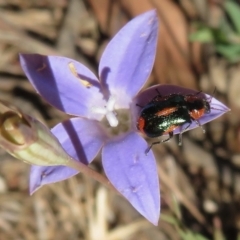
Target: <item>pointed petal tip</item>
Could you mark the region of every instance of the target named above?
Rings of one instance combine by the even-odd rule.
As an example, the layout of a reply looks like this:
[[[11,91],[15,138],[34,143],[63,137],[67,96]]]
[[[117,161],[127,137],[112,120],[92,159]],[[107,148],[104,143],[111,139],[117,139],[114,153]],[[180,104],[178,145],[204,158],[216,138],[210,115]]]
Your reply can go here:
[[[151,17],[158,18],[157,9],[154,9],[150,10],[142,14],[149,15],[149,17]],[[157,20],[157,22],[158,22],[158,21]]]
[[[159,219],[160,217],[160,213],[157,217],[152,220],[149,220],[153,225],[158,226]]]
[[[157,205],[155,205],[155,207],[150,210],[152,211],[145,211],[145,213],[143,214],[141,213],[147,220],[153,224],[153,225],[158,226],[159,221],[160,217],[160,207],[161,209],[160,203],[160,199]]]
[[[54,183],[65,180],[79,173],[78,172],[78,171],[74,169],[68,167],[62,166],[53,166],[55,167],[42,166],[32,165],[30,175],[30,181],[29,179],[30,184],[30,188],[29,190],[31,195],[35,192],[40,188],[45,185]]]
[[[26,53],[20,53],[18,54],[20,58],[24,57],[26,55],[30,55]]]
[[[160,203],[159,201],[159,206],[157,207],[156,205],[154,210],[153,208],[152,211],[147,212],[146,210],[144,213],[144,214],[140,212],[140,215],[141,213],[143,217],[144,217],[151,223],[155,226],[158,226],[159,221],[160,217]]]
[[[41,54],[31,53],[19,53],[20,64],[23,66],[22,63],[23,65],[24,61],[26,61],[32,58],[32,57],[41,56]]]
[[[33,186],[35,187],[31,186],[33,187],[30,186],[29,191],[30,196],[31,196],[43,186]]]
[[[147,17],[156,16],[157,16],[157,9],[153,8],[149,10],[141,13],[134,18],[142,17],[143,16],[147,18]]]
[[[26,61],[29,55],[33,55],[32,54],[20,53],[19,54],[19,61],[22,68],[23,72],[25,72],[25,69]]]
[[[127,134],[121,138],[116,139],[104,146],[102,156],[104,170],[108,178],[116,188],[131,204],[135,209],[149,221],[157,226],[160,213],[160,198],[159,183],[155,159],[151,150],[147,156],[144,151],[147,147],[147,143],[136,133],[132,132]]]

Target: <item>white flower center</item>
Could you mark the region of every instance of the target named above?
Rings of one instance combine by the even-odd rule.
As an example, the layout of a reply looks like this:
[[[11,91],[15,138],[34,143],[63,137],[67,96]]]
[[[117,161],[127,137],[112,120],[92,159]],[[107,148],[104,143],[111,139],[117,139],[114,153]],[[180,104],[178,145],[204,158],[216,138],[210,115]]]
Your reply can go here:
[[[108,122],[111,127],[117,127],[119,122],[116,116],[116,112],[114,110],[114,106],[116,102],[116,98],[114,96],[110,96],[110,97],[105,107],[92,107],[92,110],[93,112],[105,115]]]

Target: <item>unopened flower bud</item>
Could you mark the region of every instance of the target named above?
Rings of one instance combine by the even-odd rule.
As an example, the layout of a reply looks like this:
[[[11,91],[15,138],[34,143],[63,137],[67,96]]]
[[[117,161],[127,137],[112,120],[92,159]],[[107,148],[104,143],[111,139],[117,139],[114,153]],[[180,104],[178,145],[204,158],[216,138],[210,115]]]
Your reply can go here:
[[[15,157],[21,160],[30,164],[46,166],[63,165],[68,165],[71,158],[64,150],[59,142],[56,138],[47,127],[37,120],[23,113],[17,109],[6,102],[0,101],[0,146],[9,153]]]

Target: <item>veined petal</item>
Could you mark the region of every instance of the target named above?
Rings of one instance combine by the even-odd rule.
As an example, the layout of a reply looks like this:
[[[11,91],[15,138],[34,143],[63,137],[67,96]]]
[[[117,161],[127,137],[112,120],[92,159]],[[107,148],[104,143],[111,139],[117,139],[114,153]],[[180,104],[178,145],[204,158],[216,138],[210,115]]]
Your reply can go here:
[[[222,103],[213,97],[207,94],[195,90],[189,89],[174,85],[156,85],[147,89],[139,94],[138,95],[133,101],[131,106],[132,120],[132,127],[137,131],[136,125],[140,112],[142,108],[138,106],[142,106],[143,107],[156,96],[157,96],[160,92],[161,96],[166,96],[172,94],[196,94],[203,99],[204,99],[209,102],[210,106],[210,113],[206,113],[198,119],[198,122],[202,125],[215,119],[219,117],[229,111],[230,111],[230,109]],[[174,130],[174,134],[178,134],[184,130],[188,131],[195,128],[199,127],[199,126],[196,121],[192,120],[192,124],[188,127],[188,123],[184,124],[183,126],[178,128]],[[188,128],[186,129],[187,126]]]
[[[108,142],[103,148],[102,155],[103,167],[108,178],[115,187],[133,206],[139,212],[151,222],[156,225],[157,225],[160,213],[160,202],[159,183],[155,159],[151,150],[147,156],[142,149],[146,149],[148,146],[144,139],[141,138],[137,133],[131,132],[126,135]]]
[[[50,167],[44,166],[40,166],[32,165],[31,167],[30,176],[29,191],[31,195],[43,186],[49,184],[61,181],[69,178],[77,174],[79,172],[74,169],[62,166]]]
[[[158,21],[156,11],[152,10],[136,17],[123,27],[108,44],[101,58],[99,69],[99,75],[102,82],[108,89],[110,94],[117,97],[116,108],[128,108],[131,100],[140,90],[151,73],[155,57],[156,48],[158,31]]]
[[[72,118],[55,126],[51,131],[57,138],[60,142],[64,149],[71,157],[80,161],[86,164],[88,164],[92,161],[99,151],[107,139],[107,136],[104,130],[101,126],[99,122],[93,120],[89,120],[81,118]]]
[[[56,136],[66,152],[73,158],[83,163],[88,164],[93,160],[98,153],[102,147],[107,138],[105,133],[97,121],[78,118],[73,118],[57,125],[52,129],[52,133]],[[43,166],[32,166],[30,177],[30,192],[31,194],[44,185],[64,180],[76,175],[79,171],[63,166],[49,167]]]
[[[97,102],[99,106],[104,106],[105,102],[102,95],[99,82],[95,75],[86,67],[77,61],[68,58],[57,56],[45,56],[37,54],[20,54],[20,62],[24,72],[38,93],[47,101],[52,105],[62,111],[72,115],[83,116],[92,119],[101,119],[102,115],[95,114],[91,111],[91,107],[96,105]]]

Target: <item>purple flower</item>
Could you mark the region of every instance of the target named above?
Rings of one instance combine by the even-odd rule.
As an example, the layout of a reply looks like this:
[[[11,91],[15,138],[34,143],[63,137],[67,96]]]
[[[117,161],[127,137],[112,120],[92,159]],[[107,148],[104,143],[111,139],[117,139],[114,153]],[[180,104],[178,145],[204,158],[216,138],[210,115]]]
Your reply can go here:
[[[105,172],[108,178],[120,193],[144,216],[151,222],[156,225],[158,221],[160,212],[160,202],[159,183],[154,155],[151,150],[147,156],[144,151],[148,146],[147,142],[136,132],[135,124],[130,119],[133,99],[144,85],[151,72],[155,57],[158,29],[158,19],[155,11],[150,11],[135,18],[119,31],[106,48],[101,58],[99,66],[99,79],[84,65],[71,59],[55,56],[44,56],[36,54],[21,54],[20,59],[23,70],[36,90],[45,100],[58,109],[71,115],[77,116],[59,124],[52,129],[52,133],[58,138],[63,147],[71,157],[86,164],[90,163],[102,148],[102,161]],[[35,191],[41,186],[66,179],[75,175],[78,171],[62,166],[52,167],[32,166],[30,177],[30,193]]]
[[[99,64],[99,79],[85,66],[71,59],[55,56],[44,56],[36,54],[22,54],[20,58],[23,70],[36,90],[45,100],[58,109],[71,115],[77,116],[59,124],[52,129],[52,133],[56,136],[68,154],[75,159],[86,164],[91,163],[101,149],[103,168],[108,178],[120,193],[144,216],[153,224],[157,225],[160,212],[160,202],[159,183],[154,155],[151,150],[145,154],[148,145],[138,132],[136,126],[141,108],[135,105],[144,106],[157,94],[156,87],[162,96],[174,93],[195,94],[197,91],[187,89],[171,85],[160,85],[152,87],[143,92],[138,94],[146,81],[152,69],[154,61],[157,41],[158,21],[155,11],[150,11],[133,19],[122,29],[117,34],[106,47]],[[30,177],[30,192],[32,193],[42,186],[69,178],[78,173],[76,170],[62,166],[52,167],[32,166]],[[202,125],[230,110],[215,99],[205,94],[201,93],[202,98],[208,98],[211,105],[211,111],[199,119],[200,124]],[[198,127],[194,120],[188,130]],[[177,128],[173,134],[178,134],[182,128]]]

